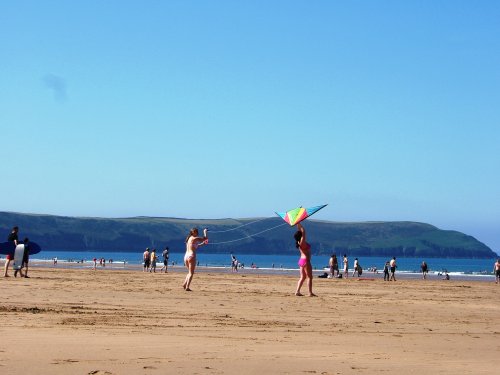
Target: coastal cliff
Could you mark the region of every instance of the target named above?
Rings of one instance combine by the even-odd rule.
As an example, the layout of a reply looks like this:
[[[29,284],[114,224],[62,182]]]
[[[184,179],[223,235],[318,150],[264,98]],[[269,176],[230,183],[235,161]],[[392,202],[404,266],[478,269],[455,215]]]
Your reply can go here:
[[[292,237],[295,229],[283,224],[281,218],[205,219],[161,218],[153,217],[109,218],[71,217],[50,215],[0,212],[0,231],[6,238],[13,225],[20,226],[20,237],[27,237],[40,244],[45,250],[73,250],[140,251],[147,246],[161,248],[168,245],[173,252],[184,252],[184,240],[191,227],[208,227],[210,241],[204,251],[215,253],[227,253],[237,249],[238,253],[267,254],[295,254],[297,250]],[[355,223],[308,220],[304,222],[308,232],[308,240],[311,244],[315,255],[335,253],[354,253],[358,256],[442,257],[459,258],[493,258],[497,256],[490,248],[473,237],[457,231],[442,230],[430,224],[411,222],[365,222]]]

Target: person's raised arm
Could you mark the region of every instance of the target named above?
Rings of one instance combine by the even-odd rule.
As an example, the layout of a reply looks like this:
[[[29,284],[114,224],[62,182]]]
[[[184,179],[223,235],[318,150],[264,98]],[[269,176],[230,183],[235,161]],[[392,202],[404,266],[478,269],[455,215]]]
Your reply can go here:
[[[302,233],[301,243],[306,241],[306,233],[305,228],[300,224],[302,223],[298,223],[297,225],[297,229]]]
[[[208,230],[206,227],[203,231],[203,237],[197,237],[193,240],[200,244],[203,243],[208,240]]]

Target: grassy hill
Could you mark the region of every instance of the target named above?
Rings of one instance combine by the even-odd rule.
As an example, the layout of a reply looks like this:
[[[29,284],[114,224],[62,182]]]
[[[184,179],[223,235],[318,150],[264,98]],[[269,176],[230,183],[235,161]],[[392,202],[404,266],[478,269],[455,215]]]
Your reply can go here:
[[[20,237],[28,237],[42,246],[45,250],[74,250],[141,251],[146,247],[162,248],[168,245],[172,251],[184,252],[184,240],[191,227],[209,227],[210,244],[203,251],[218,253],[227,253],[233,251],[240,253],[269,254],[297,254],[292,235],[296,229],[280,224],[284,223],[279,217],[263,218],[227,219],[190,219],[145,217],[123,218],[89,218],[0,212],[0,240],[5,241],[12,227],[16,225],[20,227]],[[307,220],[305,226],[314,254],[347,253],[363,256],[452,257],[481,258],[493,258],[497,255],[488,247],[473,237],[460,232],[441,230],[429,224],[412,222],[375,222],[347,223]]]

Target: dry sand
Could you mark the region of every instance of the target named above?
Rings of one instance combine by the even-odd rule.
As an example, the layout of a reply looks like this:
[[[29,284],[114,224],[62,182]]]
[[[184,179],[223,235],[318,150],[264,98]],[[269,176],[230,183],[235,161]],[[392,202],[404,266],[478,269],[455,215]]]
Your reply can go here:
[[[0,304],[0,374],[318,374],[496,374],[500,352],[500,286],[486,282],[402,280],[397,282],[314,279],[315,298],[293,296],[297,277],[259,274],[197,273],[192,284],[193,292],[185,292],[181,286],[185,273],[152,274],[135,271],[87,270],[31,268],[31,279],[0,278],[2,297]]]

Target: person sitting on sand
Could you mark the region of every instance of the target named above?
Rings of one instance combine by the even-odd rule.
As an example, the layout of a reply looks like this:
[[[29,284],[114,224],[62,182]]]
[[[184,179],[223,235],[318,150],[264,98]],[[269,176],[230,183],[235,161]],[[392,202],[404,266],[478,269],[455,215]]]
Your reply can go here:
[[[188,273],[182,286],[187,291],[191,291],[190,286],[194,273],[196,266],[196,251],[199,246],[204,243],[209,239],[207,235],[208,229],[205,228],[203,231],[203,237],[198,237],[199,232],[197,228],[193,228],[190,232],[186,239],[186,252],[184,258],[184,262],[188,270]]]
[[[316,296],[312,291],[312,277],[311,252],[311,248],[310,244],[306,240],[306,232],[302,225],[298,222],[297,227],[298,231],[294,234],[294,238],[296,242],[296,246],[299,250],[300,254],[300,258],[298,264],[300,268],[300,276],[295,294],[297,296],[302,296],[300,290],[307,277],[308,282],[308,286],[309,296]]]

